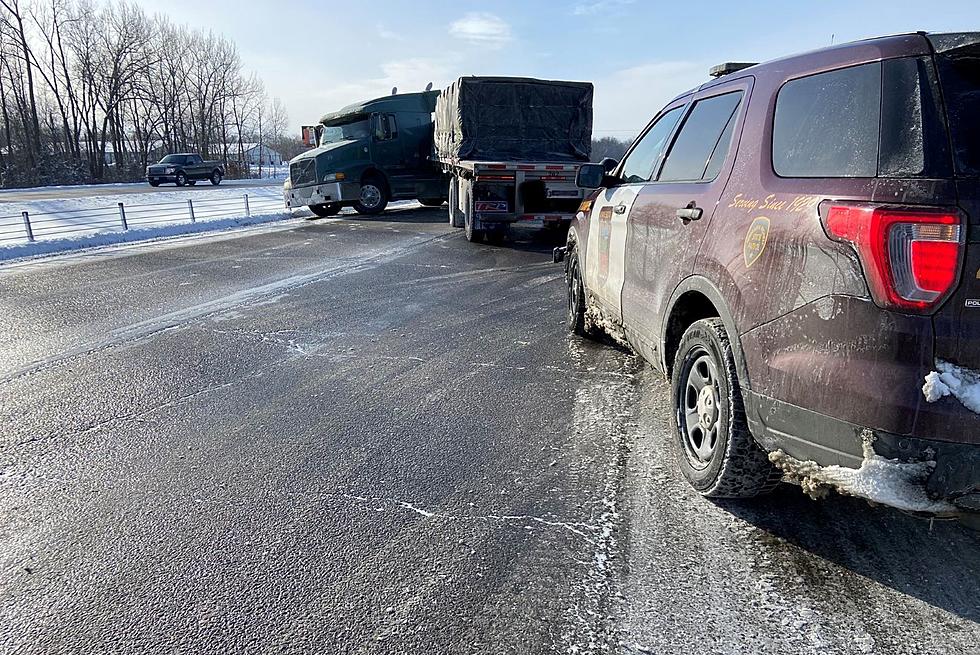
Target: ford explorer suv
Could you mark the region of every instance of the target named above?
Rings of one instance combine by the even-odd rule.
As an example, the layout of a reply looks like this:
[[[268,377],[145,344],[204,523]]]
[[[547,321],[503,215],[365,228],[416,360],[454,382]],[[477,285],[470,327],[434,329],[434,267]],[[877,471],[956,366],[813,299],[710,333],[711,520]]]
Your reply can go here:
[[[674,99],[659,111],[617,166],[585,165],[578,174],[579,186],[596,189],[582,205],[556,260],[565,259],[570,329],[588,337],[607,331],[670,378],[678,464],[690,484],[706,497],[753,497],[771,490],[781,479],[799,484],[814,498],[834,490],[909,511],[975,520],[980,510],[980,180],[980,33],[940,34],[913,33],[846,44],[757,65],[728,65],[713,71],[718,78]]]
[[[208,181],[215,186],[220,184],[224,176],[224,169],[220,162],[204,160],[199,154],[188,153],[166,155],[156,164],[148,166],[146,170],[146,178],[149,185],[155,187],[163,183],[174,183],[178,186],[193,185],[198,181]]]

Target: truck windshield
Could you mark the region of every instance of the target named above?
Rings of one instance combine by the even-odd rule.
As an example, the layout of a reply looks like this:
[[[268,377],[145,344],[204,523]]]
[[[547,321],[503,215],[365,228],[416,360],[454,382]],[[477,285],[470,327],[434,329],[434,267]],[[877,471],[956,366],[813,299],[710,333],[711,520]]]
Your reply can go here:
[[[369,119],[364,118],[344,124],[324,127],[320,139],[321,146],[348,140],[353,140],[367,138],[370,130]]]
[[[159,163],[166,164],[179,164],[184,163],[185,156],[181,155],[168,155],[161,159]]]
[[[980,44],[956,50],[937,58],[940,81],[946,102],[949,125],[954,148],[954,160],[958,174],[969,176],[980,176],[980,130],[976,130],[976,121],[980,106]]]

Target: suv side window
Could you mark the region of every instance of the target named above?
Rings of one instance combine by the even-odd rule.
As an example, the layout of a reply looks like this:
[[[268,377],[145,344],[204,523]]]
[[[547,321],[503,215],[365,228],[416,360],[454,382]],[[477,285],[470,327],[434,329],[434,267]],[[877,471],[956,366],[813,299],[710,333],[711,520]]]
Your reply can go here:
[[[772,160],[775,172],[782,177],[875,177],[877,173],[881,100],[881,63],[875,62],[787,81],[777,95],[773,132]]]
[[[668,139],[680,117],[683,107],[677,107],[663,114],[647,131],[639,140],[623,161],[620,176],[626,183],[635,183],[648,182],[663,153]]]
[[[659,181],[698,181],[715,178],[728,153],[736,113],[743,95],[741,91],[706,98],[696,102],[684,123],[666,159]],[[711,178],[707,177],[708,172],[714,173]]]

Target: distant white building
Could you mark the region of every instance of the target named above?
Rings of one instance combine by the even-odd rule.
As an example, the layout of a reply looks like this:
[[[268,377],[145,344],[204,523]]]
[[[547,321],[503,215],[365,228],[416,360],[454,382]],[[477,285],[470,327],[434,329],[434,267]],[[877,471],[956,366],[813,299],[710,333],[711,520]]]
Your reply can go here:
[[[282,155],[276,151],[263,144],[255,143],[245,143],[241,145],[244,152],[244,161],[251,166],[278,166],[282,165],[284,161]],[[238,160],[240,156],[239,144],[228,144],[228,154],[229,160]]]

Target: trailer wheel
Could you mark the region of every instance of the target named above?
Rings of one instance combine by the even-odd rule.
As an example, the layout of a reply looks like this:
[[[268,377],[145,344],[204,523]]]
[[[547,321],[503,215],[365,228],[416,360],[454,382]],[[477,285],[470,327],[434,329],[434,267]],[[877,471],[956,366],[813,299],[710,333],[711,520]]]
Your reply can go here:
[[[483,236],[483,231],[475,228],[475,209],[472,188],[472,184],[467,184],[464,193],[465,212],[464,221],[465,234],[467,241],[474,242],[482,241]]]
[[[465,221],[463,213],[460,210],[460,179],[454,175],[450,181],[449,190],[448,212],[449,224],[451,227],[458,228],[464,227]]]

